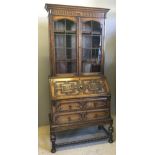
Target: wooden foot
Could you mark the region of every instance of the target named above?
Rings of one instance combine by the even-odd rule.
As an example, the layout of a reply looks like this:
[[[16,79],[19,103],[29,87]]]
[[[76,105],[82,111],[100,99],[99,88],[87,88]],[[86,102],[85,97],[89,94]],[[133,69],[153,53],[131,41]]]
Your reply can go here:
[[[52,153],[55,153],[56,151],[55,147],[54,149],[53,147],[51,150]]]
[[[111,143],[113,142],[113,137],[112,132],[113,134],[113,129],[112,124],[111,124],[108,129],[109,133],[109,137],[108,142]]]
[[[50,130],[50,138],[52,143],[52,147],[51,152],[54,153],[56,152],[55,141],[56,141],[56,137],[54,132],[52,132],[51,123],[52,122],[51,118],[51,114],[49,112],[49,116]]]
[[[54,153],[56,152],[56,144],[55,146],[56,137],[54,133],[53,132],[51,137],[52,147],[51,152]]]

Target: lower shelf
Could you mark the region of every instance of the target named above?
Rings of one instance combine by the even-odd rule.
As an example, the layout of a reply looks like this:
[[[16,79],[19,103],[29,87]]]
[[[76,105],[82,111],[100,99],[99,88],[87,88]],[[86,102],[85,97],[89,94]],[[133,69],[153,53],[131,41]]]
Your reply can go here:
[[[81,126],[75,126],[77,127],[73,130],[69,130],[72,128],[69,126],[67,131],[63,131],[63,129],[61,132],[54,130],[53,130],[51,122],[51,116],[49,113],[50,129],[50,138],[52,143],[52,147],[51,152],[54,153],[56,152],[56,148],[59,147],[60,147],[73,144],[78,144],[82,143],[95,141],[99,140],[108,139],[108,142],[111,143],[113,142],[113,138],[112,134],[113,130],[112,123],[113,122],[111,118],[109,121],[109,124],[103,124],[99,123],[98,125],[94,126],[87,127],[83,128],[77,128]],[[62,128],[60,127],[59,127],[60,129]],[[106,128],[107,126],[108,128],[108,129]],[[86,123],[85,126],[87,125]]]
[[[56,145],[55,143],[56,147],[58,147],[65,146],[73,144],[78,144],[82,143],[95,141],[100,140],[108,139],[109,137],[107,130],[104,128],[105,129],[100,129],[99,131],[98,126],[94,126],[96,127],[92,127],[81,129],[72,130],[65,132],[67,131],[57,134],[56,135]]]

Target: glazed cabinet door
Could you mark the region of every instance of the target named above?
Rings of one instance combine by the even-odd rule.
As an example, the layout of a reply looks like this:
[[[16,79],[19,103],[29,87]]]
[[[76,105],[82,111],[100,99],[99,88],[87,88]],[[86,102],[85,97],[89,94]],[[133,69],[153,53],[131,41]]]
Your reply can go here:
[[[81,38],[81,43],[80,41],[81,47],[80,53],[81,61],[81,74],[101,74],[99,73],[103,72],[103,50],[104,32],[104,19],[90,18],[83,18],[82,17],[80,26],[81,28],[80,32]]]
[[[70,17],[72,18],[68,17],[55,16],[54,18],[53,16],[53,26],[54,30],[53,34],[54,44],[53,52],[54,56],[54,67],[53,65],[54,71],[54,75],[76,75],[78,71],[77,64],[77,23],[76,18]]]

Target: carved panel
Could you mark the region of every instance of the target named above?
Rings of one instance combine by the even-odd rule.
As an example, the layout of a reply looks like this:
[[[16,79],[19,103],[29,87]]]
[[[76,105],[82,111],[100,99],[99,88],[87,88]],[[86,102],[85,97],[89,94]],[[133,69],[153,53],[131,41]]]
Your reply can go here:
[[[108,100],[105,101],[103,100],[99,101],[90,101],[86,102],[86,108],[87,110],[94,109],[100,109],[103,108],[101,109],[109,108]]]
[[[56,112],[68,112],[66,111],[70,112],[73,111],[82,110],[82,104],[78,102],[69,102],[71,103],[65,102],[57,102],[55,106],[56,108]]]
[[[54,88],[54,92],[56,96],[67,96],[72,94],[73,95],[78,95],[79,94],[78,87],[78,81],[57,81],[56,83],[55,81]]]
[[[106,88],[104,83],[102,82],[104,81],[98,80],[79,80],[77,81],[60,81],[55,83],[55,94],[57,97],[62,96],[80,95],[87,95],[100,94],[106,92]]]
[[[55,121],[53,121],[57,124],[64,124],[69,123],[78,122],[82,120],[82,116],[79,112],[79,114],[73,114],[61,115],[55,116]]]
[[[98,94],[106,92],[106,88],[105,83],[101,80],[83,80],[83,83],[85,87],[85,91],[84,89],[83,94]]]
[[[97,119],[101,119],[109,117],[109,111],[102,111],[98,112],[90,112],[87,114],[86,115],[86,120],[92,120]]]
[[[95,96],[99,96],[104,95],[108,93],[109,93],[109,91],[107,87],[106,80],[102,78],[92,78],[88,77],[90,78],[74,78],[68,79],[70,78],[64,78],[61,80],[56,80],[56,79],[53,81],[52,79],[51,82],[52,84],[49,86],[51,86],[52,99],[58,99],[73,98],[86,97]]]
[[[70,16],[74,16],[89,17],[97,17],[101,18],[104,17],[105,14],[100,12],[93,12],[89,10],[90,11],[80,11],[82,10],[78,11],[80,10],[66,9],[53,9],[52,11],[51,9],[51,14],[54,15]]]

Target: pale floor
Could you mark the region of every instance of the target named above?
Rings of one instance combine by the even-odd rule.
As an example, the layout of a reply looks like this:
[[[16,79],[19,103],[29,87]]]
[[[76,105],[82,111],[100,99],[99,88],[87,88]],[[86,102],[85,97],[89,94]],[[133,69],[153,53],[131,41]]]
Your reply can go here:
[[[76,145],[73,145],[65,147],[58,148],[56,153],[54,154],[57,155],[115,155],[116,153],[116,149],[115,132],[116,131],[115,128],[116,124],[115,122],[115,118],[113,115],[114,121],[114,125],[113,123],[114,131],[114,142],[111,144],[110,144],[106,141],[101,141],[88,143]],[[49,151],[51,151],[51,143],[49,137],[49,126],[41,126],[43,127],[39,127],[38,132],[38,147],[39,155],[50,155],[53,154]]]

